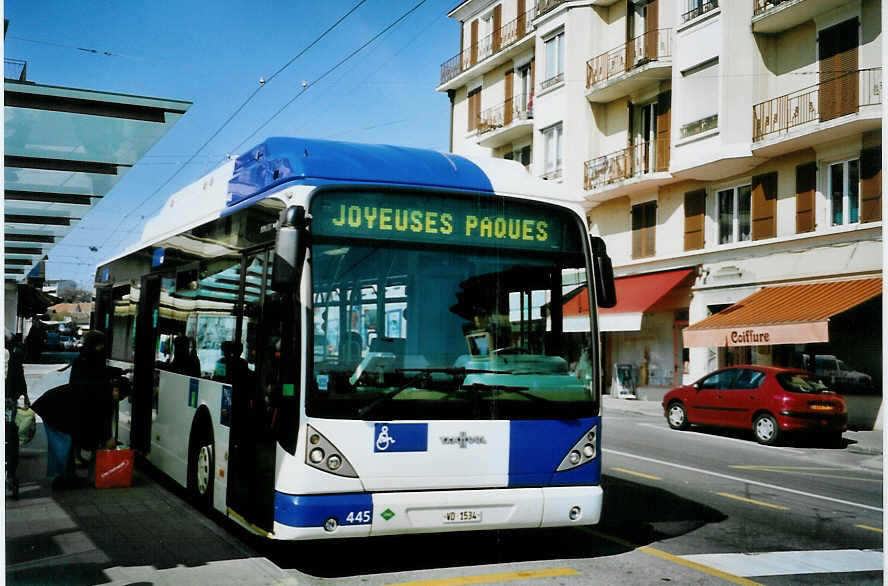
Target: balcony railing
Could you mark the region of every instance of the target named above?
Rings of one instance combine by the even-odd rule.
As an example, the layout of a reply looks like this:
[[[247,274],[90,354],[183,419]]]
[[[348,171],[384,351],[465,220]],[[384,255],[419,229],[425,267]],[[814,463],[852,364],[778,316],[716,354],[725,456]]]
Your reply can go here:
[[[16,80],[23,82],[27,80],[27,61],[7,58],[4,58],[4,78]]]
[[[789,0],[753,0],[754,9],[753,16],[757,16],[764,13],[782,3]]]
[[[589,161],[585,162],[584,185],[586,190],[597,189],[605,185],[649,173],[668,170],[668,160],[669,138],[665,137],[652,141],[646,141]]]
[[[498,106],[487,109],[481,112],[477,126],[477,131],[479,135],[507,126],[518,120],[527,120],[533,117],[532,110],[532,106],[529,102],[530,96],[524,95],[507,98],[503,104]]]
[[[759,141],[770,135],[810,123],[827,121],[838,117],[857,112],[859,107],[881,104],[882,68],[872,68],[851,72],[806,88],[757,104],[753,108],[753,141]]]
[[[535,16],[538,17],[543,15],[569,0],[539,0],[537,3]]]
[[[586,84],[588,88],[629,71],[636,67],[671,56],[672,34],[673,29],[661,29],[647,32],[616,48],[590,59],[587,63],[587,77]]]
[[[531,9],[513,20],[505,24],[489,35],[466,48],[458,54],[444,62],[441,66],[440,79],[441,84],[445,83],[490,56],[510,46],[525,36],[532,28],[532,22],[537,10]]]
[[[682,22],[685,23],[698,17],[718,7],[718,0],[710,0],[701,4],[700,4],[694,0],[689,1],[689,7],[694,6],[686,12],[682,14]],[[754,0],[757,2],[761,0]]]

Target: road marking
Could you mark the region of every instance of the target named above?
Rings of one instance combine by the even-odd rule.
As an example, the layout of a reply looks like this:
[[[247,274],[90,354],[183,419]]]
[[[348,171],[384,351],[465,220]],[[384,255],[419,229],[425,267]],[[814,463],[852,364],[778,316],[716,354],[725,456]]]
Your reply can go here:
[[[568,568],[554,568],[539,570],[527,570],[514,572],[446,578],[400,583],[396,586],[457,586],[469,584],[495,583],[518,580],[546,578],[551,577],[581,575],[578,571]]]
[[[880,533],[883,533],[883,529],[866,525],[860,524],[856,525],[855,526],[855,527]]]
[[[701,439],[718,439],[730,442],[740,443],[746,446],[766,449],[772,451],[783,451],[792,453],[793,449],[776,446],[769,446],[761,444],[751,440],[730,437],[714,434],[689,430],[683,430],[678,433],[692,437],[697,437]],[[667,426],[648,423],[639,423],[636,425],[650,428],[657,429],[671,433],[677,432]]]
[[[860,476],[849,476],[846,474],[819,474],[818,471],[835,472],[839,472],[851,470],[851,468],[820,468],[813,466],[730,466],[739,470],[759,470],[765,472],[778,472],[781,474],[794,474],[800,476],[811,476],[817,478],[839,478],[843,480],[859,480],[862,482],[875,482],[882,483],[882,478],[864,478]]]
[[[793,551],[779,552],[703,554],[682,556],[683,559],[699,563],[740,576],[769,576],[874,571],[883,570],[883,552],[874,550],[824,550],[822,551]]]
[[[739,584],[746,586],[763,586],[758,583],[709,565],[680,557],[649,546],[639,546],[623,539],[618,537],[603,533],[597,530],[585,527],[580,530],[603,539],[616,543],[624,547],[630,548],[662,559],[689,568],[723,579],[732,583]]]
[[[765,487],[774,490],[784,491],[789,493],[865,509],[874,511],[883,512],[882,508],[816,494],[738,477],[710,471],[698,468],[642,456],[604,448],[603,452],[641,460],[662,465],[713,476],[745,484]]]
[[[774,504],[735,495],[729,493],[719,492],[718,495],[721,496],[748,503],[754,504],[779,510],[789,510],[789,508],[784,506]]]
[[[627,474],[647,479],[654,480],[662,480],[662,478],[658,476],[649,475],[647,474],[619,467],[612,467],[611,470],[618,471]]]

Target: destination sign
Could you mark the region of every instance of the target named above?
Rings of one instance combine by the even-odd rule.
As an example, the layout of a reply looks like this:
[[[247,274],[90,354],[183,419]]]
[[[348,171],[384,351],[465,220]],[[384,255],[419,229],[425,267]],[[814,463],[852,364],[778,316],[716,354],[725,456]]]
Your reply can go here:
[[[521,202],[507,201],[490,195],[461,198],[413,194],[364,192],[356,193],[335,192],[317,196],[311,205],[312,231],[315,235],[356,237],[433,243],[549,250],[579,249],[577,234],[579,230],[568,213]]]

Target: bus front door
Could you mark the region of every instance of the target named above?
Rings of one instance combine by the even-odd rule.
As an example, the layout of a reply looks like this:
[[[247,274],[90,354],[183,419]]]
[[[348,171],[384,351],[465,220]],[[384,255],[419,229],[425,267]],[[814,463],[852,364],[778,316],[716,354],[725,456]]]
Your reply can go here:
[[[144,454],[150,451],[151,424],[155,390],[155,362],[161,286],[160,275],[149,275],[142,278],[140,300],[137,319],[133,370],[132,411],[131,433],[130,440],[132,447]]]

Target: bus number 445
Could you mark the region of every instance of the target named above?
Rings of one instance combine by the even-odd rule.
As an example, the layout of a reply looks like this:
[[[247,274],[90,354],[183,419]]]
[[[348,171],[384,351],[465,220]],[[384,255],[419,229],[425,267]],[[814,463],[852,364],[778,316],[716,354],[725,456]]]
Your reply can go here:
[[[346,518],[346,522],[350,524],[354,524],[371,523],[371,513],[368,509],[363,511],[353,511],[348,514]]]

